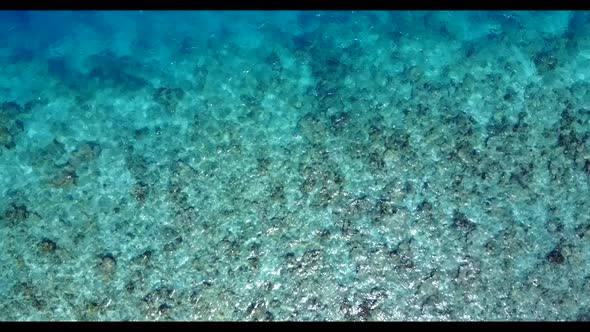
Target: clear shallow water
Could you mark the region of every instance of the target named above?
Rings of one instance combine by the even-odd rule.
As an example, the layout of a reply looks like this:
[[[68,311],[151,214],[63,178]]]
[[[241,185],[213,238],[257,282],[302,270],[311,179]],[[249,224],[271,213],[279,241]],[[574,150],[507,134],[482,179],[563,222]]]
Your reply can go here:
[[[0,12],[0,278],[0,320],[587,320],[590,314],[590,141],[590,21],[584,12],[104,12]]]

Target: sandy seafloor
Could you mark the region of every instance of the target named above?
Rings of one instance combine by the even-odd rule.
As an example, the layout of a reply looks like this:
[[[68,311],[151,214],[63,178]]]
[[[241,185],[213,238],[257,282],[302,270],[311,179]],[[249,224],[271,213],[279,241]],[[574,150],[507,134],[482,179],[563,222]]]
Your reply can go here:
[[[298,321],[435,320],[590,320],[590,14],[575,12],[104,12],[0,12],[0,320],[293,320]]]

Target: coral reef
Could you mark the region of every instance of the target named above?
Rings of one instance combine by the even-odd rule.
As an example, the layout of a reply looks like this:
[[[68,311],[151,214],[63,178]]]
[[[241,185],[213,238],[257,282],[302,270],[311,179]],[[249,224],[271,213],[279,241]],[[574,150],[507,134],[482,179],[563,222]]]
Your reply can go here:
[[[0,320],[211,320],[296,321],[487,320],[588,320],[590,281],[590,113],[588,75],[588,15],[580,12],[389,12],[308,11],[302,12],[104,12],[71,14],[28,12],[25,25],[19,18],[2,20],[19,26],[4,39],[0,77],[0,267]],[[43,23],[53,31],[37,33],[26,26]]]

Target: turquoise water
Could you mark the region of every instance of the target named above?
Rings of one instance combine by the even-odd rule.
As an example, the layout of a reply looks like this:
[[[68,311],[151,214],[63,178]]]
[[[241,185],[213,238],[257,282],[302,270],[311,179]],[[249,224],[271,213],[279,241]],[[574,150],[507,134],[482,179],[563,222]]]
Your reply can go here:
[[[0,22],[0,320],[346,320],[589,320],[590,312],[590,16],[587,12],[114,12],[1,12]]]

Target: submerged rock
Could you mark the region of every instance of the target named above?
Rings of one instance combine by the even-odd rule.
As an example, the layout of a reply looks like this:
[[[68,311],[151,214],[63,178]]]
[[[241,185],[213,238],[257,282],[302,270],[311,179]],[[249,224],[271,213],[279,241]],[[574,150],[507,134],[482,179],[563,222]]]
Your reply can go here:
[[[399,209],[399,207],[386,197],[382,197],[377,200],[376,207],[376,211],[380,217],[385,216],[389,216],[393,215],[397,213]]]
[[[533,61],[539,73],[543,74],[553,70],[557,67],[558,63],[558,59],[552,54],[548,52],[541,52],[534,55]]]
[[[13,118],[18,115],[24,112],[23,108],[17,103],[13,101],[9,102],[4,102],[0,104],[0,119],[6,118],[7,119]]]
[[[97,143],[88,141],[80,144],[73,152],[70,159],[70,163],[75,167],[76,167],[84,163],[92,162],[98,158],[102,150],[101,146]]]
[[[139,255],[134,258],[133,258],[132,262],[135,264],[141,265],[145,266],[149,264],[152,259],[154,253],[151,249],[147,249],[144,251]]]
[[[454,214],[453,219],[453,227],[464,232],[468,233],[476,229],[476,224],[472,221],[464,214],[460,212],[456,211]]]
[[[101,260],[98,266],[99,270],[106,276],[111,276],[115,272],[117,264],[115,257],[110,253],[105,253],[107,254],[102,255]]]
[[[141,127],[143,128],[136,129],[134,133],[135,139],[140,140],[145,138],[149,133],[149,129],[146,127]]]
[[[11,149],[15,147],[14,137],[7,127],[3,125],[0,125],[0,145],[1,145],[8,149]]]
[[[6,211],[4,215],[4,219],[8,221],[13,225],[14,225],[26,220],[29,217],[30,213],[27,207],[24,205],[12,203]]]
[[[138,202],[142,203],[146,200],[150,190],[149,185],[142,181],[140,181],[135,184],[133,191],[133,195]]]
[[[159,104],[163,106],[168,112],[173,113],[175,112],[179,101],[183,98],[185,94],[184,90],[177,88],[173,88],[163,87],[158,89],[157,89],[153,96],[154,101]]]
[[[416,83],[420,81],[423,77],[424,75],[424,70],[421,68],[417,66],[413,66],[405,69],[404,74],[405,78],[410,82],[412,83]]]
[[[66,154],[66,150],[65,145],[58,140],[54,138],[50,143],[31,154],[31,163],[33,167],[40,168],[54,168],[56,164],[58,164]]]
[[[335,114],[330,117],[330,121],[331,127],[334,131],[339,132],[343,130],[351,121],[351,117],[349,113],[347,112],[340,112],[336,114]]]
[[[53,187],[60,188],[66,188],[77,185],[78,176],[74,170],[69,167],[66,167],[58,172],[58,174],[51,179],[50,183]]]
[[[23,111],[21,107],[17,104],[13,102],[5,103],[0,104],[0,145],[8,149],[14,148],[16,144],[16,137],[24,131],[24,123],[18,118]]]
[[[47,254],[53,253],[55,252],[57,248],[57,244],[53,241],[47,238],[43,238],[39,244],[39,248],[42,253]]]
[[[308,113],[302,117],[298,120],[297,127],[300,132],[304,138],[311,142],[322,142],[324,137],[327,133],[327,127],[322,120],[317,114],[312,113]]]
[[[546,255],[546,258],[549,263],[557,265],[561,264],[565,262],[565,258],[560,247],[556,247]]]
[[[273,72],[276,73],[280,73],[282,70],[282,66],[281,61],[277,53],[275,52],[271,52],[264,60],[265,63],[270,66]]]

